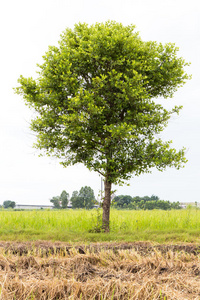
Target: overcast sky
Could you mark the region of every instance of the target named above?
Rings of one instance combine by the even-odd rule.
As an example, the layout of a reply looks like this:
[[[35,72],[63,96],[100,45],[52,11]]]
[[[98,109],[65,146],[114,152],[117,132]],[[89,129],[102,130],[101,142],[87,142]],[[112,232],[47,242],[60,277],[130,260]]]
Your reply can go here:
[[[14,93],[12,89],[18,85],[17,80],[20,75],[27,77],[36,75],[36,64],[42,62],[42,57],[48,49],[48,45],[57,45],[61,33],[68,27],[73,28],[74,23],[85,22],[89,24],[111,20],[121,22],[125,25],[135,24],[143,40],[153,40],[164,43],[169,42],[175,43],[180,49],[179,55],[192,64],[186,71],[194,77],[175,93],[173,99],[165,100],[166,105],[183,105],[183,109],[178,117],[173,118],[162,135],[165,140],[173,140],[173,146],[178,149],[184,146],[187,148],[187,155],[188,162],[184,168],[180,170],[167,168],[163,173],[155,170],[150,174],[143,175],[130,180],[130,186],[115,187],[117,194],[128,194],[132,196],[156,195],[165,200],[185,202],[200,201],[200,79],[200,0],[96,0],[8,0],[1,1],[0,9],[1,45],[0,50],[1,66],[0,70],[1,78],[0,145],[0,205],[5,200],[12,200],[19,204],[50,204],[50,198],[58,195],[64,190],[70,193],[86,185],[91,186],[97,196],[101,186],[101,180],[98,174],[88,171],[82,164],[64,169],[55,158],[38,157],[39,152],[31,146],[36,139],[28,127],[33,113],[25,105],[22,98]]]

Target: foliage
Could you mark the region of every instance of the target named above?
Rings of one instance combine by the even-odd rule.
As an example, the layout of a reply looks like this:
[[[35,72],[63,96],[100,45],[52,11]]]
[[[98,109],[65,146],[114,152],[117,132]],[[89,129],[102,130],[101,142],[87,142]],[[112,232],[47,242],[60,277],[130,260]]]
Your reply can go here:
[[[78,198],[78,193],[79,195],[78,191],[73,191],[72,195],[70,199],[71,205],[72,203],[72,208],[74,208],[78,207],[79,203]]]
[[[132,201],[132,197],[128,195],[119,195],[121,196],[116,196],[113,200],[113,206],[120,207],[118,208],[128,207]]]
[[[94,233],[98,233],[103,232],[102,227],[102,210],[99,208],[98,208],[94,211],[93,218],[93,224],[91,228],[90,230],[89,228],[89,232]]]
[[[182,209],[181,205],[180,207],[180,202],[174,202],[170,203],[171,205],[171,209]]]
[[[175,202],[171,203],[170,201],[160,200],[158,196],[152,195],[151,197],[147,196],[141,197],[137,196],[132,198],[131,196],[127,195],[119,195],[121,196],[117,196],[113,199],[112,206],[117,208],[120,209],[142,209],[146,210],[159,209],[165,210],[174,209],[181,209],[180,204],[179,202]],[[124,201],[127,199],[129,201]]]
[[[75,191],[74,191],[70,200],[71,200],[72,208],[82,208],[91,209],[94,205],[96,202],[94,194],[94,192],[91,187],[87,186],[83,187],[82,187],[79,192]]]
[[[61,196],[60,194],[60,199],[62,208],[67,208],[67,207],[69,200],[69,195],[66,191],[62,191]]]
[[[53,203],[54,207],[54,208],[59,209],[64,208],[62,209],[67,208],[68,203],[69,199],[69,195],[66,191],[62,191],[61,195],[59,196],[54,197],[49,201]]]
[[[156,98],[165,98],[172,97],[175,91],[187,81],[188,77],[183,68],[188,65],[183,59],[177,56],[178,48],[173,44],[169,43],[165,45],[152,41],[147,42],[141,40],[133,25],[125,26],[119,23],[110,21],[105,23],[99,23],[89,26],[85,23],[75,25],[73,30],[67,28],[62,35],[58,47],[49,47],[49,51],[43,56],[44,62],[39,66],[40,70],[38,79],[20,77],[19,81],[20,85],[15,91],[23,96],[27,104],[37,112],[37,116],[31,123],[31,129],[37,133],[37,140],[36,147],[44,151],[49,155],[54,155],[59,158],[64,166],[79,163],[83,163],[87,168],[98,172],[105,177],[105,196],[103,206],[103,217],[108,230],[111,198],[111,184],[123,182],[133,175],[137,176],[148,171],[155,167],[162,172],[167,166],[179,169],[186,161],[183,148],[177,152],[174,148],[170,148],[171,141],[162,141],[157,135],[164,130],[172,114],[178,114],[181,108],[176,106],[172,110],[168,110],[154,100]]]
[[[54,208],[59,209],[60,209],[60,198],[61,197],[58,196],[54,197],[51,199],[50,200],[51,203],[52,201]]]
[[[10,200],[7,200],[3,202],[3,206],[5,209],[8,208],[14,208],[16,204],[15,202]]]

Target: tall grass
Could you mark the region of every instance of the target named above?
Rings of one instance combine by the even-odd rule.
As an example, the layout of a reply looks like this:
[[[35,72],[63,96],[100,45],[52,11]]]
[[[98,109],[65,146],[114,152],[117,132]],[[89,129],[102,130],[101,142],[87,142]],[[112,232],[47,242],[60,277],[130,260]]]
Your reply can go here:
[[[121,211],[111,210],[111,230],[117,231],[121,231],[121,230],[125,231],[146,230],[170,230],[177,229],[181,230],[190,229],[200,229],[200,210],[192,209],[187,209],[185,210],[174,210],[166,211],[162,210],[142,211],[144,210]]]
[[[147,211],[123,210],[123,211],[111,209],[110,234],[97,233],[96,229],[99,225],[99,221],[101,217],[101,210],[48,210],[20,211],[8,211],[4,210],[0,211],[0,240],[10,239],[13,240],[25,240],[46,239],[68,241],[91,241],[124,240],[128,241],[139,240],[153,240],[157,241],[161,238],[162,241],[173,239],[185,241],[200,241],[200,210],[195,209],[177,210],[165,211],[159,210]]]
[[[9,211],[3,210],[5,211],[0,211],[0,230],[34,230],[50,231],[55,230],[64,230],[81,231],[88,230],[90,226],[91,222],[92,215],[91,211],[85,210],[44,210],[22,211]]]

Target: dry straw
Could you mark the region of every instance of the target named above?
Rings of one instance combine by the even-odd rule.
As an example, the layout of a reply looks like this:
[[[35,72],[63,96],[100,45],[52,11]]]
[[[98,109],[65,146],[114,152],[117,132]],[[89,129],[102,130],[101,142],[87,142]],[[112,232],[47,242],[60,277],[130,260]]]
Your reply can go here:
[[[123,300],[166,299],[200,299],[200,257],[198,253],[198,247],[190,246],[167,246],[161,245],[153,246],[147,243],[117,244],[101,244],[89,246],[84,248],[79,246],[73,248],[62,244],[39,243],[33,246],[31,243],[10,245],[1,243],[0,268],[1,300],[23,300],[27,299],[34,300],[87,299],[104,300],[111,299],[115,300],[119,299]],[[23,253],[22,249],[27,249]]]

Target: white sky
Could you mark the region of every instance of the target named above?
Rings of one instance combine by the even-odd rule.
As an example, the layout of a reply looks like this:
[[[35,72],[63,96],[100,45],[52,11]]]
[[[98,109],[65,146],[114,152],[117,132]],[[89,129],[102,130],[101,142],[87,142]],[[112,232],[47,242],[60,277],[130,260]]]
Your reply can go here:
[[[26,77],[35,76],[36,64],[41,62],[42,58],[49,45],[56,45],[63,30],[67,27],[73,27],[74,23],[83,22],[92,23],[113,20],[121,22],[125,25],[136,24],[136,29],[144,40],[154,40],[160,42],[175,42],[180,49],[180,56],[191,62],[188,72],[194,77],[175,94],[173,99],[165,100],[170,105],[183,105],[183,109],[179,116],[170,121],[169,125],[163,134],[164,139],[172,139],[174,147],[178,148],[186,147],[188,162],[183,170],[169,169],[161,173],[155,170],[152,174],[146,174],[129,180],[130,186],[116,187],[116,194],[128,194],[132,196],[157,195],[162,199],[173,201],[200,201],[200,161],[199,157],[200,141],[200,85],[199,81],[200,59],[200,0],[96,0],[7,0],[0,3],[0,11],[1,44],[0,49],[1,66],[0,70],[1,94],[0,125],[0,204],[5,200],[11,200],[21,204],[50,204],[50,198],[59,195],[64,189],[71,194],[74,190],[78,190],[83,186],[88,185],[93,188],[97,197],[100,187],[100,178],[98,174],[88,171],[84,166],[80,165],[64,169],[55,158],[38,157],[39,152],[31,147],[35,139],[29,128],[29,124],[32,113],[25,105],[21,97],[14,94],[12,88],[17,86],[17,80],[21,74]]]

